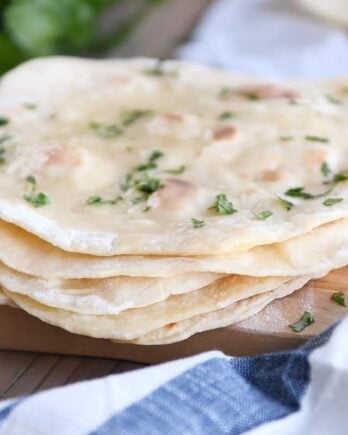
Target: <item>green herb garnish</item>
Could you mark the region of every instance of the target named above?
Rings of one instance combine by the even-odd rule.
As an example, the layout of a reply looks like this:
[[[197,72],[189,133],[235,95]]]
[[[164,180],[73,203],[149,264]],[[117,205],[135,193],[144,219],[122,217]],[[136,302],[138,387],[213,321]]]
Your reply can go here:
[[[183,165],[175,169],[166,170],[165,172],[171,174],[175,175],[179,175],[186,171],[186,169],[187,169],[185,165]]]
[[[331,170],[327,162],[323,162],[320,168],[321,172],[324,176],[328,176],[329,173],[331,173]]]
[[[93,130],[100,136],[106,138],[114,138],[118,137],[123,134],[123,130],[119,128],[116,124],[104,124],[93,121],[89,123],[89,127]]]
[[[306,135],[305,138],[307,141],[323,143],[329,143],[329,139],[325,137],[323,137],[312,135]]]
[[[328,207],[334,205],[343,201],[343,198],[330,198],[326,199],[323,203],[323,205]]]
[[[34,193],[24,194],[23,197],[26,201],[30,203],[36,208],[44,206],[50,203],[50,202],[47,196],[43,193],[42,192],[36,193],[32,192]]]
[[[0,147],[0,165],[3,165],[4,164],[6,160],[5,157],[6,149],[4,147]]]
[[[278,197],[277,201],[280,206],[281,206],[288,211],[290,211],[294,206],[295,205],[291,202],[284,199],[280,197]]]
[[[200,228],[204,226],[205,226],[205,222],[203,220],[199,220],[195,218],[192,218],[191,220],[193,228]]]
[[[128,126],[134,123],[138,120],[144,117],[149,116],[153,113],[151,110],[145,110],[133,109],[135,110],[124,111],[121,115],[121,121],[123,126]]]
[[[163,187],[160,180],[156,178],[151,177],[146,173],[144,173],[142,177],[139,180],[135,181],[135,187],[138,191],[143,192],[147,194],[151,194]]]
[[[31,176],[27,176],[25,180],[29,185],[30,188],[32,192],[36,191],[37,184],[36,179],[34,176],[30,175]]]
[[[313,323],[315,322],[315,320],[311,313],[307,311],[305,311],[301,318],[296,322],[288,326],[295,332],[301,332],[307,327]]]
[[[133,178],[132,174],[128,173],[125,178],[125,179],[120,185],[120,187],[123,192],[125,192],[130,189],[133,185]]]
[[[149,157],[147,162],[143,164],[138,165],[135,169],[138,171],[144,171],[156,168],[157,166],[156,160],[157,160],[163,156],[163,153],[160,151],[156,150],[152,152],[152,153]]]
[[[116,197],[116,198],[111,200],[107,200],[103,198],[100,196],[91,196],[86,200],[86,204],[91,205],[103,205],[107,204],[114,205],[123,200],[123,197],[121,196]]]
[[[254,92],[247,92],[243,94],[246,98],[252,101],[257,101],[261,99],[260,95]]]
[[[332,191],[332,189],[330,189],[322,193],[318,194],[313,194],[306,192],[304,187],[295,187],[297,188],[293,188],[286,190],[285,195],[292,197],[296,197],[301,198],[306,200],[315,199],[322,197],[326,195]]]
[[[233,206],[233,205],[227,198],[225,194],[217,194],[215,203],[211,208],[210,206],[209,210],[214,210],[218,213],[224,215],[230,215],[236,213],[237,211]]]
[[[341,306],[345,307],[347,306],[345,300],[345,294],[341,291],[339,292],[337,292],[332,295],[331,299]]]
[[[147,212],[152,209],[152,206],[147,206],[141,211],[143,212]]]
[[[274,212],[267,210],[256,213],[253,212],[253,214],[257,220],[265,220],[274,214],[272,213]]]
[[[10,121],[8,120],[10,119],[0,116],[0,127],[2,127],[8,125]]]
[[[235,116],[233,112],[227,111],[226,112],[222,112],[218,117],[218,120],[223,121],[228,120],[234,117]]]
[[[346,170],[335,174],[333,180],[334,183],[338,183],[340,182],[347,181],[348,179],[348,170]]]

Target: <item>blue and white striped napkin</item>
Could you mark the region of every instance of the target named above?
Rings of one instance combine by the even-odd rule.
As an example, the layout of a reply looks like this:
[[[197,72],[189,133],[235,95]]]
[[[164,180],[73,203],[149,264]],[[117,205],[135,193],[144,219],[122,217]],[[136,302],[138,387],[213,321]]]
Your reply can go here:
[[[127,373],[59,388],[34,395],[0,403],[0,435],[77,435],[81,434],[108,435],[126,435],[239,434],[247,432],[256,435],[295,435],[304,434],[327,435],[346,435],[348,431],[348,317],[335,328],[325,333],[300,349],[254,357],[230,357],[215,351],[184,359]]]

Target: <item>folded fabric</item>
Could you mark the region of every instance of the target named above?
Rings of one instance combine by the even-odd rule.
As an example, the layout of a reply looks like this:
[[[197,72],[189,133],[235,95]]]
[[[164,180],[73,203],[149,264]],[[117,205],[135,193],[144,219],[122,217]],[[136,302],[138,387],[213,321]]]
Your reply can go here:
[[[264,435],[280,434],[284,435],[308,433],[319,435],[335,434],[347,434],[348,416],[346,410],[348,406],[348,317],[338,325],[297,350],[244,358],[229,357],[219,352],[209,352],[193,357],[118,375],[59,388],[33,395],[0,403],[0,435],[81,434],[110,435],[115,434],[240,434],[249,431],[253,434]]]

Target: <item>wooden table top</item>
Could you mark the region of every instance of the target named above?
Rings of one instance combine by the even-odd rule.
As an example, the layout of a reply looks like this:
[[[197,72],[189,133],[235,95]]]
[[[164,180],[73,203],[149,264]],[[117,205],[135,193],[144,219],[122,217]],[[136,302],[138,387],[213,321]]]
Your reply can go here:
[[[34,353],[30,352],[0,351],[0,399],[3,400],[18,396],[31,394],[51,388],[85,380],[136,369],[144,366],[143,364],[116,360]],[[170,56],[174,52],[175,46],[186,39],[190,34],[199,18],[212,0],[169,0],[162,6],[157,8],[141,25],[122,48],[114,52],[115,56],[148,56],[164,58]]]

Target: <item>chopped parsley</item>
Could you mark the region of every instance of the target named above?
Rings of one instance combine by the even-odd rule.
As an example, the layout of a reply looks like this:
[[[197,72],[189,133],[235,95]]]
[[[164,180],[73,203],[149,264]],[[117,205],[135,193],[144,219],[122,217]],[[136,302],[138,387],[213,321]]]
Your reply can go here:
[[[120,185],[120,187],[123,192],[125,192],[130,189],[133,185],[133,178],[132,174],[128,173],[125,178],[125,179]]]
[[[123,126],[126,127],[131,125],[137,121],[138,120],[144,117],[149,116],[154,113],[150,110],[146,110],[134,109],[135,110],[131,110],[122,112],[121,117],[121,121]]]
[[[323,205],[329,207],[338,203],[342,202],[343,200],[343,198],[330,198],[326,199],[323,203]]]
[[[284,199],[280,197],[278,197],[277,201],[279,205],[283,207],[285,210],[290,211],[294,206],[295,205],[291,202]]]
[[[209,210],[214,210],[218,213],[224,215],[230,215],[236,213],[237,211],[233,206],[233,205],[227,198],[225,194],[217,194],[215,203],[211,208],[210,206]]]
[[[166,170],[165,172],[171,174],[175,175],[179,175],[186,171],[186,169],[187,169],[185,165],[183,165],[175,169]]]
[[[345,300],[345,294],[341,291],[339,292],[337,292],[332,295],[331,299],[341,306],[345,307],[347,306]]]
[[[152,206],[147,206],[141,211],[143,212],[147,212],[152,209]]]
[[[0,116],[0,127],[2,127],[8,125],[10,121],[8,120],[10,119]]]
[[[331,170],[327,162],[323,162],[320,168],[321,172],[324,176],[328,176],[331,172]]]
[[[156,150],[154,151],[153,151],[149,157],[147,162],[143,164],[138,165],[135,169],[138,171],[144,171],[156,168],[158,166],[157,165],[156,161],[164,155],[161,151]]]
[[[6,160],[5,157],[6,149],[4,147],[0,147],[0,165],[3,165],[4,164]]]
[[[146,173],[144,173],[140,179],[135,181],[135,188],[139,191],[147,194],[151,194],[153,193],[162,187],[161,182],[158,178],[151,177]]]
[[[24,193],[23,197],[26,201],[30,203],[36,208],[44,206],[50,203],[49,199],[48,198],[44,193],[40,192],[39,193],[31,192],[33,193],[25,194]]]
[[[254,92],[247,92],[243,94],[245,95],[244,96],[248,99],[252,101],[257,101],[261,99],[260,95]]]
[[[307,311],[305,311],[301,318],[296,322],[288,326],[293,330],[293,331],[298,333],[301,332],[307,327],[315,322],[315,320],[311,313]]]
[[[36,192],[37,188],[37,184],[36,179],[34,176],[30,175],[25,179],[28,184],[28,187],[29,193],[23,195],[23,197],[26,201],[30,203],[36,208],[41,207],[50,203],[49,198],[44,193],[40,192]]]
[[[330,142],[328,138],[319,136],[311,135],[306,135],[305,138],[305,140],[313,142],[325,143],[329,143]]]
[[[234,117],[235,115],[234,113],[230,111],[225,111],[227,112],[223,112],[218,116],[218,120],[223,121],[228,120]]]
[[[326,95],[326,97],[327,101],[328,101],[333,104],[338,105],[343,105],[343,101],[338,99],[337,98],[330,95]]]
[[[326,195],[331,192],[332,189],[331,189],[319,194],[313,194],[306,192],[304,187],[297,187],[289,189],[285,192],[285,195],[292,197],[296,197],[301,198],[306,200],[315,199],[322,197]]]
[[[90,122],[89,127],[93,130],[100,136],[106,138],[114,138],[118,137],[123,134],[123,130],[119,128],[116,124],[104,124],[97,122],[94,121]]]
[[[334,183],[338,183],[340,182],[347,181],[348,179],[348,170],[346,170],[335,174],[333,180]]]
[[[91,196],[86,200],[86,204],[91,205],[103,205],[107,204],[114,205],[123,200],[123,197],[121,196],[116,197],[116,198],[111,200],[107,200],[103,198],[100,196]]]
[[[200,228],[204,226],[205,226],[205,222],[203,220],[199,220],[195,218],[192,218],[191,220],[193,228]]]
[[[256,219],[259,220],[265,220],[274,214],[272,213],[274,212],[267,210],[257,213],[253,213]]]

